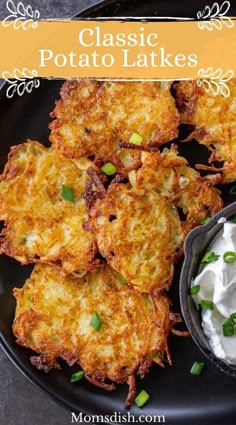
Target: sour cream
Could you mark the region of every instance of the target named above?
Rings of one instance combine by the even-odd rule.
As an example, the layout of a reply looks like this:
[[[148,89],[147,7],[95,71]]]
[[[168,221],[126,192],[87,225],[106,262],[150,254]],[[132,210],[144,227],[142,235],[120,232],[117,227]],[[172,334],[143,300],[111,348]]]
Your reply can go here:
[[[236,326],[235,329],[235,335],[229,336],[224,336],[223,331],[223,325],[230,316],[232,314],[236,313],[236,262],[230,263],[225,262],[223,257],[226,252],[231,251],[236,253],[236,224],[229,222],[225,222],[222,230],[217,236],[207,250],[221,256],[217,260],[203,266],[202,270],[192,283],[192,287],[200,284],[200,290],[193,298],[196,304],[200,304],[202,300],[208,300],[213,302],[214,306],[214,310],[206,309],[202,309],[202,327],[204,332],[215,355],[233,365],[236,365]]]

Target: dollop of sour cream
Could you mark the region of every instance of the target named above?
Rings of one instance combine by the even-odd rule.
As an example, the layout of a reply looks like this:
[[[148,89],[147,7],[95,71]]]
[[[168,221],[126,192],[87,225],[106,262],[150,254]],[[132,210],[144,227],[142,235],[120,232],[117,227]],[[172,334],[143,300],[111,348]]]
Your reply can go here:
[[[215,355],[220,358],[233,365],[236,365],[236,325],[235,328],[235,334],[231,336],[224,336],[223,329],[223,324],[229,319],[230,315],[236,313],[236,262],[228,263],[224,261],[224,254],[229,251],[236,253],[236,224],[229,222],[225,222],[221,232],[217,236],[207,250],[215,253],[219,258],[203,266],[202,270],[192,283],[192,287],[198,285],[200,286],[199,292],[192,296],[196,304],[201,304],[201,300],[208,300],[213,302],[213,309],[202,308],[201,314],[202,316],[202,327],[204,332]]]

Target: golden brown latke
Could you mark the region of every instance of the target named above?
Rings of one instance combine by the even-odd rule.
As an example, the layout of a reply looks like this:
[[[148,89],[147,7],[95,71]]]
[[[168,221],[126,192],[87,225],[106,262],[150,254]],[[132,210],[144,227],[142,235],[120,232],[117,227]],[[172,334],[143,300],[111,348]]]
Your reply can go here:
[[[96,272],[87,274],[81,278],[63,277],[56,268],[38,263],[22,289],[15,289],[14,294],[17,300],[16,315],[13,326],[13,331],[18,344],[36,351],[40,355],[31,357],[31,362],[39,369],[43,369],[46,373],[52,368],[60,368],[57,359],[61,358],[71,365],[78,363],[84,371],[87,379],[94,384],[108,390],[113,390],[115,386],[106,380],[121,384],[125,382],[129,383],[129,393],[126,401],[127,405],[131,404],[135,394],[135,374],[142,378],[148,372],[153,362],[162,365],[168,353],[167,338],[172,324],[171,319],[175,320],[174,316],[170,316],[168,299],[162,295],[155,297],[135,291],[127,285],[121,284],[116,273],[108,265],[101,268]],[[92,315],[96,311],[103,322],[100,331],[96,331],[90,323]]]
[[[134,189],[140,189],[153,190],[168,198],[169,202],[177,207],[182,209],[186,219],[183,223],[185,235],[194,227],[203,223],[204,219],[212,216],[220,210],[223,206],[223,202],[220,196],[221,192],[213,186],[210,180],[203,177],[195,170],[189,166],[186,159],[178,155],[177,146],[172,145],[170,150],[164,149],[163,153],[158,152],[152,154],[145,152],[142,153],[142,167],[136,171],[131,171],[129,174],[130,181]]]
[[[230,90],[230,95],[227,99],[222,95],[215,96],[211,92],[207,93],[203,87],[198,87],[196,80],[188,81],[182,81],[175,85],[176,93],[177,103],[181,116],[181,123],[193,125],[195,129],[188,140],[194,138],[206,146],[212,153],[209,162],[218,161],[224,161],[224,168],[210,167],[209,171],[223,171],[221,183],[228,183],[236,180],[236,79],[232,79],[227,83]]]
[[[56,119],[49,124],[51,131],[50,140],[55,150],[59,151],[69,158],[75,158],[93,155],[104,163],[111,162],[116,165],[119,171],[126,174],[128,170],[136,168],[139,163],[140,154],[137,150],[120,148],[119,142],[128,143],[134,132],[144,137],[140,147],[147,149],[158,146],[178,136],[179,115],[170,92],[170,83],[162,82],[101,82],[94,80],[81,79],[83,80],[66,81],[61,88],[61,99],[56,102],[56,106],[51,116]]]
[[[174,259],[176,252],[183,242],[183,234],[180,220],[176,209],[165,197],[153,191],[145,190],[135,190],[128,185],[120,183],[112,183],[103,199],[97,199],[93,204],[90,210],[93,231],[96,235],[99,251],[111,266],[139,291],[155,293],[164,289],[168,289],[172,281],[174,270]]]
[[[81,195],[84,191],[89,178],[85,170],[91,162],[85,159],[80,160],[81,170],[76,166],[74,162],[47,149],[39,143],[34,141],[29,141],[12,148],[3,173],[0,177],[0,220],[4,220],[5,225],[0,236],[0,252],[9,255],[24,264],[33,263],[38,261],[56,265],[65,273],[71,273],[76,272],[82,275],[94,268],[93,260],[97,250],[95,237],[83,228],[84,221],[88,218],[85,201]],[[62,197],[62,184],[73,190],[75,204]]]

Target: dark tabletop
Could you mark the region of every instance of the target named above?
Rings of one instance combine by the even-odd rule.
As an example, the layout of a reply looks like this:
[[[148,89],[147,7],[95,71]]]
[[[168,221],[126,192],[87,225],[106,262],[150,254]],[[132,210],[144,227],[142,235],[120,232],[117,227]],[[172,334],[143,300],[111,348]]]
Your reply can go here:
[[[71,422],[71,414],[60,407],[44,395],[27,380],[15,367],[6,356],[0,347],[0,425],[69,425]],[[42,18],[68,18],[87,6],[97,2],[94,0],[22,0],[25,5],[31,4],[32,8],[37,8],[40,12]],[[3,20],[8,14],[5,0],[0,0],[0,19]],[[18,0],[14,1],[17,5]]]

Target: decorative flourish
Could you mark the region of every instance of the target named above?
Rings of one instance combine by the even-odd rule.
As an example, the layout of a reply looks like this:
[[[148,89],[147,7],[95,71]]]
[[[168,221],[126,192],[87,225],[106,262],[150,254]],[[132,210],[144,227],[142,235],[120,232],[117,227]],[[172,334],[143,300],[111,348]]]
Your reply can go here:
[[[40,12],[37,10],[34,11],[31,6],[31,5],[24,6],[24,5],[21,1],[16,5],[13,0],[7,0],[6,5],[7,8],[10,13],[3,21],[2,24],[4,27],[8,27],[13,24],[13,28],[17,30],[18,29],[22,28],[24,30],[31,28],[35,29],[38,25],[38,21],[40,17]]]
[[[207,93],[210,92],[215,96],[219,94],[227,98],[228,97],[230,96],[230,90],[227,84],[228,81],[234,76],[234,72],[231,70],[226,71],[224,74],[221,68],[219,68],[214,71],[212,67],[210,67],[205,70],[201,68],[198,72],[198,75],[199,79],[197,80],[197,84],[199,87],[203,86]]]
[[[234,25],[234,23],[229,17],[225,16],[229,10],[230,8],[230,1],[225,1],[220,5],[215,2],[211,7],[209,6],[205,6],[205,8],[197,13],[197,17],[199,21],[197,26],[201,29],[206,29],[210,31],[211,31],[215,28],[219,30],[223,29],[223,25],[231,29]]]
[[[37,77],[37,71],[35,70],[30,71],[26,68],[25,68],[21,71],[17,68],[11,73],[5,70],[2,74],[2,78],[3,78],[9,83],[9,87],[7,88],[6,97],[11,98],[17,93],[18,96],[22,96],[25,92],[30,93],[32,92],[33,88],[38,88],[40,85],[40,81]]]

